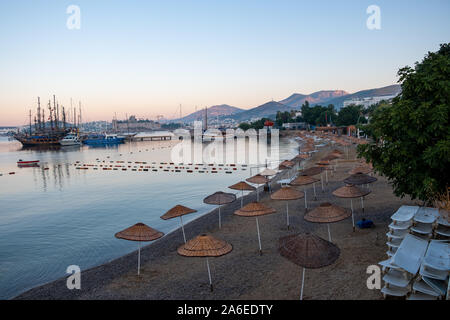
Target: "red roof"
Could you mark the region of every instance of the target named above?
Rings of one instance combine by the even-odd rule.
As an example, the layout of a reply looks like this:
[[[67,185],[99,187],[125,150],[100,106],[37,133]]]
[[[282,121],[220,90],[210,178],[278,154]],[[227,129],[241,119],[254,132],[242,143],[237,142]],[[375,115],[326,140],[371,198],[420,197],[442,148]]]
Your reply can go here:
[[[275,124],[271,121],[267,120],[264,122],[264,126],[272,126]]]

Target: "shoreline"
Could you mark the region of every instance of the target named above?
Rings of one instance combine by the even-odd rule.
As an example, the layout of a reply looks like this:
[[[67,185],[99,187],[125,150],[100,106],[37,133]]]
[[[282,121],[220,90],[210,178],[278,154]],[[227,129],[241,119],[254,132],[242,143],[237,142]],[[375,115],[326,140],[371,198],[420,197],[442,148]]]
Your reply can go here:
[[[6,300],[11,300],[22,299],[22,296],[33,295],[34,291],[39,291],[45,288],[55,285],[59,285],[63,282],[65,283],[69,274],[59,278],[30,288]],[[144,245],[141,244],[141,261],[143,262],[144,251],[149,250],[152,246],[156,246],[160,242],[176,240],[172,238],[178,238],[182,239],[181,230],[181,226],[178,226],[164,235],[164,236],[157,240],[148,244]],[[133,260],[132,256],[136,257],[138,249],[129,253],[107,261],[98,265],[89,268],[85,270],[81,270],[82,277],[84,277],[85,273],[92,272],[109,264],[119,263],[125,259],[129,259]],[[197,223],[197,221],[215,214],[218,220],[218,206],[200,216],[195,218],[184,225],[185,232],[188,239],[186,240],[192,239],[188,237],[189,229],[198,229],[200,226],[192,226]],[[233,212],[240,207],[240,192],[237,192],[236,199],[233,203],[221,206],[221,213],[222,223],[224,223],[225,214],[232,208]],[[276,190],[279,184],[276,182],[290,175],[292,169],[291,169],[278,172],[271,181],[271,185],[275,184],[274,190]],[[244,196],[244,204],[252,201],[256,201],[256,190]],[[264,186],[259,186],[258,189],[260,197],[264,196]],[[198,223],[202,225],[209,224],[210,219]],[[299,142],[288,136],[284,138],[295,141],[299,147]],[[197,233],[192,238],[198,235]]]
[[[141,249],[141,277],[136,276],[137,258],[137,250],[113,260],[81,272],[81,290],[67,290],[66,285],[66,276],[24,292],[11,299],[172,299],[177,300],[194,299],[296,299],[300,281],[300,277],[292,279],[292,275],[299,275],[301,271],[298,267],[279,256],[277,246],[279,236],[288,233],[313,232],[326,239],[326,228],[321,225],[307,223],[298,215],[303,216],[303,199],[290,206],[291,230],[286,230],[285,222],[285,203],[270,201],[267,191],[260,193],[260,201],[277,209],[277,214],[261,217],[263,255],[259,258],[254,219],[238,217],[232,213],[241,206],[239,200],[221,207],[223,229],[218,229],[217,207],[209,212],[185,225],[185,230],[188,240],[202,233],[207,233],[233,244],[233,250],[230,254],[214,260],[212,269],[215,291],[211,294],[205,278],[206,268],[202,259],[181,257],[177,253],[177,248],[183,244],[182,235],[179,228],[166,235],[158,241],[148,244]],[[336,264],[319,270],[308,270],[309,277],[317,277],[314,287],[322,288],[324,276],[328,283],[354,282],[348,289],[346,295],[325,287],[315,296],[307,284],[313,285],[314,281],[307,279],[305,299],[344,299],[349,297],[353,299],[380,299],[381,293],[367,292],[366,288],[360,288],[361,277],[365,277],[361,263],[375,264],[383,259],[385,248],[383,237],[386,231],[383,226],[399,203],[404,204],[410,202],[392,197],[392,191],[385,181],[378,177],[379,181],[374,184],[374,193],[384,192],[394,199],[387,201],[383,199],[372,205],[376,197],[370,196],[365,200],[366,210],[375,210],[369,217],[381,228],[373,230],[359,230],[355,233],[348,232],[351,228],[351,221],[346,220],[332,225],[333,242],[337,243],[341,250],[341,256]],[[308,200],[308,206],[312,208],[323,200],[328,201],[331,190],[342,185],[340,177],[335,182],[329,174],[330,183],[325,194],[318,189],[318,201]],[[327,146],[314,153],[304,164],[307,167],[335,146]],[[275,177],[271,184],[274,190],[279,189],[279,184],[275,182],[289,175],[289,170],[284,170]],[[256,200],[256,191],[244,196],[244,203]],[[353,164],[347,161],[339,164],[343,176],[347,175],[345,167]],[[336,276],[328,271],[336,268],[343,269],[345,275]],[[334,203],[345,206],[346,202],[335,198]],[[355,214],[356,221],[360,214]]]

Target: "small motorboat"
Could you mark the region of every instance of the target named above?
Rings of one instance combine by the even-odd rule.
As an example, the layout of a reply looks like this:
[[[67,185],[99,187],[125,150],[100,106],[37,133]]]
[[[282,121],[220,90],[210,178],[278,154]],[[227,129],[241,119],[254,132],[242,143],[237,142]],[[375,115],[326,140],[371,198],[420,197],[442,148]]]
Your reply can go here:
[[[29,161],[24,161],[20,159],[19,160],[17,163],[18,166],[21,167],[34,167],[39,166],[40,161],[39,160]]]

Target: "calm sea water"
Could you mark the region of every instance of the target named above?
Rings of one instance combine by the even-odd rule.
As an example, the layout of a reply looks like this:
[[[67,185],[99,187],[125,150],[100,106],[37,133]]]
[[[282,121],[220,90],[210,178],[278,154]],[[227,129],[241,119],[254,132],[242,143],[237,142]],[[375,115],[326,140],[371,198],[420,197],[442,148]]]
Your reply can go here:
[[[188,222],[210,211],[216,207],[203,204],[203,198],[216,191],[232,192],[226,187],[250,176],[250,169],[239,166],[229,174],[219,170],[216,174],[209,173],[165,172],[159,169],[160,162],[170,162],[171,149],[178,142],[172,141],[128,143],[111,148],[66,147],[55,150],[43,150],[23,149],[20,143],[0,136],[0,181],[0,299],[11,298],[31,288],[65,276],[67,266],[75,264],[83,270],[106,262],[136,250],[136,243],[115,239],[115,233],[138,222],[142,222],[154,228],[167,233],[179,227],[179,219],[165,221],[158,218],[174,205],[181,204],[196,209],[197,213],[187,215],[183,220]],[[89,164],[107,164],[111,161],[144,161],[157,164],[158,172],[123,171],[79,170],[73,165],[77,162]],[[290,159],[296,154],[297,142],[280,138],[280,159]],[[41,160],[41,168],[18,168],[16,162],[20,160]],[[14,175],[7,174],[14,171]]]

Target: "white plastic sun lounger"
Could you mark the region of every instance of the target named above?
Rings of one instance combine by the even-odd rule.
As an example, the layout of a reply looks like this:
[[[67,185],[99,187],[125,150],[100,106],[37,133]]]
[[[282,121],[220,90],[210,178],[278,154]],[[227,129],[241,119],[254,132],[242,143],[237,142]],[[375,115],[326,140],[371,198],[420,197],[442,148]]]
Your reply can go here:
[[[437,220],[437,223],[442,226],[446,227],[450,227],[450,222],[445,218],[441,215],[440,214]]]
[[[415,281],[413,284],[413,290],[424,294],[436,297],[439,297],[441,294],[435,290],[424,281],[422,280],[420,281]]]
[[[419,208],[418,206],[410,206],[402,205],[391,217],[392,220],[398,222],[406,222],[412,220]]]
[[[425,283],[429,286],[435,291],[442,296],[446,295],[446,292],[447,286],[445,282],[445,280],[440,280],[434,279],[427,277],[423,276],[422,278]]]
[[[408,288],[404,288],[398,287],[391,285],[385,285],[381,290],[384,296],[388,295],[402,297],[400,296],[405,296],[409,293],[409,289]]]
[[[400,222],[393,221],[390,225],[389,223],[389,228],[392,230],[408,230],[412,224],[412,220],[408,220],[410,221]]]
[[[415,215],[413,220],[416,222],[431,224],[435,222],[438,218],[440,216],[439,213],[438,209],[434,208],[422,207],[421,206]]]
[[[407,297],[407,300],[437,300],[437,297],[421,293],[414,293],[416,294],[411,294],[411,295]]]
[[[403,269],[409,272],[414,275],[418,272],[419,269],[428,246],[428,241],[421,239],[420,238],[410,234],[405,236],[405,237],[393,257],[393,263]]]
[[[399,267],[392,262],[392,258],[388,258],[388,259],[382,261],[377,264],[381,265],[384,268],[396,269],[400,269]]]
[[[424,223],[418,222],[412,227],[411,226],[411,231],[424,235],[430,235],[432,232],[432,224],[428,223]]]
[[[450,243],[448,242],[436,240],[432,240],[429,245],[427,251],[423,260],[423,264],[434,269],[444,271],[450,272]]]
[[[391,269],[384,275],[383,280],[384,281],[389,284],[397,287],[404,288],[408,286],[411,280],[411,278],[407,276],[408,275],[404,272],[397,270]]]
[[[392,230],[389,231],[391,232],[386,233],[386,235],[388,238],[397,239],[402,239],[408,234],[408,230],[394,229]]]
[[[423,264],[422,264],[419,272],[421,276],[439,280],[445,280],[448,276],[448,271],[444,271],[435,269],[430,267]]]
[[[442,236],[449,237],[450,237],[450,228],[448,227],[443,226],[441,225],[437,225],[439,226],[435,229],[435,233]]]

